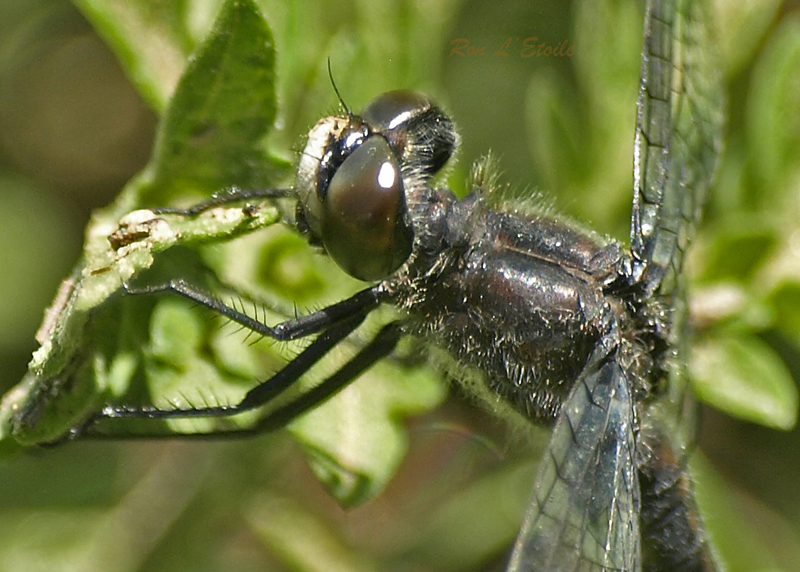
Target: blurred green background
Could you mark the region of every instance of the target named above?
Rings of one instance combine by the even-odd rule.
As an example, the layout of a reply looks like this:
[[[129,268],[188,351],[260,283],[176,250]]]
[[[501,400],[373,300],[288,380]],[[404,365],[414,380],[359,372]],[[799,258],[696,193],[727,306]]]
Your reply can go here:
[[[342,510],[313,478],[295,444],[283,432],[240,443],[79,443],[18,457],[0,466],[0,570],[501,570],[533,467],[494,421],[454,393],[442,409],[410,423],[411,452],[387,492],[365,506]],[[633,127],[641,41],[641,5],[636,2],[543,1],[325,2],[280,3],[266,0],[260,4],[277,38],[281,114],[274,144],[291,158],[311,124],[337,104],[323,69],[328,56],[347,104],[356,109],[387,88],[412,87],[434,94],[459,124],[463,145],[450,180],[455,187],[464,181],[472,162],[490,149],[497,155],[504,182],[522,195],[534,195],[601,232],[625,240],[629,222]],[[108,203],[148,159],[164,93],[138,94],[112,53],[77,8],[64,0],[0,0],[0,257],[6,270],[0,277],[0,389],[8,389],[24,375],[42,313],[81,252],[82,232],[92,210]],[[724,161],[690,268],[700,348],[716,347],[720,339],[765,346],[797,380],[800,369],[800,18],[797,1],[716,2],[723,64],[730,103],[730,124]],[[699,487],[716,530],[730,533],[719,541],[730,570],[800,570],[800,431],[778,432],[704,407]],[[182,50],[163,52],[164,74],[179,66],[213,19],[218,1],[175,2],[167,11],[157,2],[135,3],[172,15],[169,27],[182,31]],[[553,47],[565,41],[576,49],[573,57],[519,57],[512,46],[531,35]],[[462,38],[492,54],[510,40],[509,56],[461,57],[450,55],[452,40]]]

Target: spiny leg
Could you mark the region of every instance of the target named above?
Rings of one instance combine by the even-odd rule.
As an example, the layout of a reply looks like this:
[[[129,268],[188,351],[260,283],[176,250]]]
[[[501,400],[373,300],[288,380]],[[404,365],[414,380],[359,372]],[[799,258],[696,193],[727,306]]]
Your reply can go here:
[[[74,439],[86,435],[101,436],[102,431],[95,428],[99,421],[116,418],[153,419],[228,417],[262,406],[280,394],[297,381],[335,346],[352,333],[381,301],[383,291],[376,286],[363,290],[349,298],[318,311],[270,326],[253,318],[231,306],[226,305],[213,295],[180,279],[176,279],[165,283],[137,288],[126,286],[126,291],[132,295],[143,295],[173,292],[237,323],[260,335],[279,341],[287,341],[319,334],[312,343],[273,377],[255,387],[238,404],[217,406],[162,409],[151,406],[108,406],[71,432],[70,438]],[[387,334],[379,334],[375,341],[363,349],[379,346]],[[389,353],[390,349],[374,359],[378,359]],[[364,360],[359,353],[353,360]]]
[[[99,432],[93,428],[104,420],[119,419],[173,419],[207,417],[230,417],[265,405],[297,381],[331,349],[337,345],[361,324],[366,314],[354,316],[328,329],[293,360],[274,376],[250,390],[238,404],[199,408],[163,410],[152,407],[142,407],[108,406],[74,431],[72,437],[141,438],[162,437],[166,438],[183,437],[191,438],[226,437],[241,437],[280,428],[293,419],[327,400],[377,362],[391,353],[402,335],[400,322],[393,322],[384,326],[371,342],[364,347],[337,371],[321,383],[287,404],[281,406],[263,418],[253,427],[224,430],[206,433],[143,433],[118,435]]]
[[[157,214],[174,214],[186,216],[196,216],[210,209],[251,199],[276,199],[294,197],[295,193],[290,189],[280,189],[242,190],[237,188],[233,188],[221,193],[217,193],[209,199],[187,208],[165,207],[161,207],[150,209]]]
[[[383,327],[374,339],[335,373],[321,383],[291,402],[277,409],[264,418],[251,430],[245,429],[244,434],[270,431],[280,428],[296,417],[321,404],[337,393],[377,362],[386,357],[393,351],[402,335],[402,328],[400,322],[393,322]],[[260,388],[254,388],[253,393]]]
[[[272,377],[251,389],[239,403],[230,405],[168,409],[160,409],[152,406],[138,407],[110,405],[104,408],[94,419],[109,418],[136,418],[165,419],[203,417],[226,417],[247,411],[260,406],[277,396],[301,377],[331,349],[339,343],[363,322],[365,315],[357,315],[321,333],[310,345]]]
[[[367,313],[376,307],[382,300],[382,290],[375,286],[361,291],[351,297],[313,313],[280,323],[271,327],[224,303],[215,296],[180,279],[175,279],[164,283],[139,287],[124,285],[125,291],[132,295],[143,295],[173,292],[213,311],[243,326],[260,335],[280,341],[287,341],[304,337],[317,333],[334,324],[353,316]]]

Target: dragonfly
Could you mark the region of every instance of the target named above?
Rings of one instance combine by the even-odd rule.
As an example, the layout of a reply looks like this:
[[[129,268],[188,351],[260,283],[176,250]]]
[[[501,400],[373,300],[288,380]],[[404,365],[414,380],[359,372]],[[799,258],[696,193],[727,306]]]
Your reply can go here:
[[[454,154],[459,142],[455,124],[433,100],[418,92],[398,91],[381,94],[362,110],[323,118],[313,128],[299,160],[294,188],[227,192],[188,209],[160,208],[151,212],[192,217],[229,203],[289,199],[297,202],[289,223],[327,254],[344,272],[371,285],[332,306],[270,326],[181,278],[144,286],[125,285],[131,297],[171,293],[195,302],[259,334],[278,341],[309,339],[304,349],[274,376],[250,389],[239,403],[169,408],[109,404],[69,432],[70,439],[101,435],[106,425],[120,419],[226,418],[271,404],[304,377],[326,354],[349,338],[378,306],[394,305],[403,316],[388,323],[347,362],[318,385],[272,411],[246,432],[273,430],[323,402],[393,351],[407,335],[433,342],[465,366],[480,371],[487,392],[529,423],[553,428],[534,482],[532,497],[506,569],[511,572],[683,570],[712,571],[720,569],[694,500],[686,463],[690,447],[693,403],[687,393],[683,358],[686,330],[682,267],[722,150],[723,110],[720,73],[711,52],[708,5],[692,0],[647,0],[634,145],[633,201],[630,246],[606,239],[550,214],[490,206],[488,174],[476,168],[471,193],[463,199],[432,181]]]

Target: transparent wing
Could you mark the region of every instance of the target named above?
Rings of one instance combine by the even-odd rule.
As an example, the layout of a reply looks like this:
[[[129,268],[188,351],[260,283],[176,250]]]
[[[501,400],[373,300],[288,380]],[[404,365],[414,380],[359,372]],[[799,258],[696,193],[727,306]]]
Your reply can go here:
[[[708,188],[712,182],[722,145],[724,100],[719,66],[714,57],[714,45],[710,32],[711,22],[708,0],[647,0],[645,32],[634,154],[634,194],[631,233],[631,248],[640,278],[648,293],[658,290],[667,295],[674,289],[685,252],[703,208]]]
[[[635,444],[633,429],[634,416],[629,381],[616,357],[609,355],[607,348],[598,347],[560,413],[534,485],[532,499],[511,557],[508,572],[576,572],[613,571],[638,572],[641,568],[639,524],[639,485],[634,459]]]

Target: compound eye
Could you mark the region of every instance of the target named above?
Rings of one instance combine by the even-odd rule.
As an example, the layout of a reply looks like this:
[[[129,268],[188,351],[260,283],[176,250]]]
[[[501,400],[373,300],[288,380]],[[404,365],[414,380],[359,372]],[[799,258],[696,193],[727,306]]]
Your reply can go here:
[[[369,138],[346,158],[331,179],[324,197],[324,213],[322,219],[322,239],[326,250],[336,263],[352,276],[365,281],[379,280],[389,275],[402,265],[411,253],[413,242],[413,233],[406,219],[406,208],[404,188],[399,164],[389,145],[383,137],[375,135]]]
[[[375,129],[382,132],[395,129],[426,112],[434,107],[432,101],[425,95],[419,92],[408,90],[399,90],[385,93],[376,98],[362,111],[361,116],[365,121]]]
[[[453,122],[430,98],[420,92],[400,90],[382,94],[373,100],[361,113],[362,119],[369,125],[373,132],[379,133],[385,137],[401,161],[415,172],[430,176],[438,172],[453,154],[458,143],[458,137]]]

